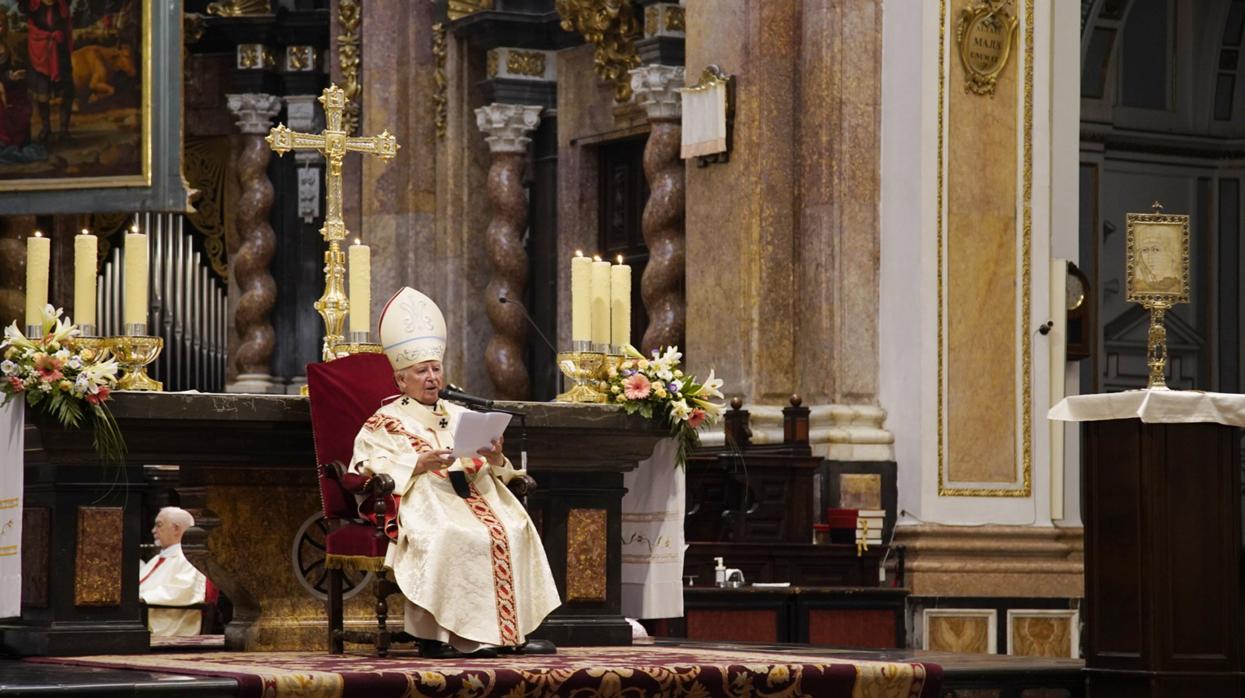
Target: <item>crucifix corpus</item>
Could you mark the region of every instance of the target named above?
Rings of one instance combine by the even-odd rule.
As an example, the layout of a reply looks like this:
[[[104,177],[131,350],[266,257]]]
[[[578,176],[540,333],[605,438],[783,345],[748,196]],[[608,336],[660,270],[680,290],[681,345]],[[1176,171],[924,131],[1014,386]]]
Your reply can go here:
[[[320,232],[328,246],[325,256],[325,291],[314,306],[324,320],[325,328],[321,360],[328,361],[338,357],[335,348],[345,340],[343,332],[348,309],[348,299],[344,288],[345,257],[340,243],[349,235],[342,216],[342,163],[347,152],[357,152],[389,160],[395,156],[399,147],[394,136],[385,130],[376,137],[352,137],[343,129],[343,116],[346,104],[344,91],[334,84],[324,90],[319,100],[323,106],[326,118],[326,128],[321,134],[308,134],[294,131],[281,124],[273,128],[265,140],[276,154],[282,155],[292,150],[318,150],[326,158],[326,218]]]

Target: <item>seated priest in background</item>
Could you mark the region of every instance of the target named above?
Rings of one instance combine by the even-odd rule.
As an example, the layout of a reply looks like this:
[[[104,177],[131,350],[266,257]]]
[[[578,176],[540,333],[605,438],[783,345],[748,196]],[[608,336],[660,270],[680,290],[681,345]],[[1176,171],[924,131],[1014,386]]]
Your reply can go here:
[[[140,565],[139,600],[150,606],[191,606],[204,603],[207,578],[189,562],[182,552],[181,542],[184,532],[195,524],[191,513],[176,507],[164,507],[157,515],[152,531],[156,543],[161,549],[160,554]],[[202,622],[202,611],[197,608],[148,608],[148,626],[153,636],[178,636],[199,635]]]
[[[527,478],[502,453],[500,441],[480,451],[477,458],[451,459],[456,422],[467,409],[437,398],[445,384],[441,365],[446,341],[446,325],[441,311],[430,298],[410,288],[402,288],[387,302],[379,321],[380,337],[402,395],[370,416],[355,439],[351,469],[365,476],[385,474],[393,478],[398,504],[396,533],[385,560],[405,598],[405,631],[419,640],[422,656],[444,658],[473,654],[486,657],[498,652],[555,653],[552,642],[526,638],[561,603],[542,544],[522,503],[505,485],[515,478]],[[449,470],[459,471],[465,477],[459,495],[451,481]]]

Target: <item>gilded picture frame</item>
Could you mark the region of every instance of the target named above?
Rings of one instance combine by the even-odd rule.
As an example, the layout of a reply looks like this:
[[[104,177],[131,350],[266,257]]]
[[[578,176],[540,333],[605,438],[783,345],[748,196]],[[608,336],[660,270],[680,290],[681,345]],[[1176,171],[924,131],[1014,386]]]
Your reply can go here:
[[[1190,249],[1189,216],[1158,213],[1128,213],[1126,217],[1127,225],[1126,250],[1126,300],[1144,305],[1187,303],[1189,299],[1190,277]]]
[[[0,215],[113,212],[144,210],[187,210],[186,187],[181,175],[182,1],[92,0],[81,4],[62,0],[41,0],[53,12],[44,18],[29,0],[0,0],[0,21],[7,36],[3,46],[26,74],[25,80],[10,80],[8,87],[25,92],[29,117],[8,112],[12,134],[9,162],[0,161]],[[70,40],[49,50],[38,47],[36,31],[49,21],[65,23]],[[7,72],[1,78],[22,77]]]

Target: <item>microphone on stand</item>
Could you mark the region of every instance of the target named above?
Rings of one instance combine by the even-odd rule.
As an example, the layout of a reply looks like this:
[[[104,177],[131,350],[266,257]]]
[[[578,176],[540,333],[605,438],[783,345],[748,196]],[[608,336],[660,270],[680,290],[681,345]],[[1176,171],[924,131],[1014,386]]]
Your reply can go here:
[[[514,303],[519,309],[523,316],[540,338],[556,359],[558,353],[554,346],[544,334],[528,313],[522,303]],[[499,295],[497,300],[503,304],[511,303],[510,299],[503,295]]]
[[[438,397],[445,400],[456,402],[468,407],[477,408],[488,410],[493,409],[494,405],[494,401],[467,393],[453,384],[448,384],[438,393]]]

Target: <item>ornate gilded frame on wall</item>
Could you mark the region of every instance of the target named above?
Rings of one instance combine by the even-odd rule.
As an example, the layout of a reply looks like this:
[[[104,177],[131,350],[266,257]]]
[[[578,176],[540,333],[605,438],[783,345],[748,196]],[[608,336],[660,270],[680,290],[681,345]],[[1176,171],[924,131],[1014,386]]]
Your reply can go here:
[[[956,39],[959,57],[967,76],[964,90],[973,94],[993,96],[998,76],[1007,65],[1019,20],[1007,11],[1013,0],[982,0],[976,4],[963,9],[957,26]]]
[[[0,212],[7,215],[135,210],[182,210],[186,208],[186,193],[180,172],[181,126],[181,86],[182,3],[142,0],[139,7],[141,55],[136,58],[141,74],[139,81],[140,98],[137,122],[140,133],[137,171],[131,175],[48,177],[33,179],[8,179],[0,181]]]
[[[1022,403],[1021,487],[962,487],[948,486],[945,473],[946,425],[945,352],[944,227],[946,140],[945,136],[947,7],[950,0],[940,0],[938,58],[936,229],[937,406],[936,410],[937,448],[937,488],[939,496],[1008,497],[1026,498],[1032,495],[1032,334],[1020,331],[1022,355],[1021,367]],[[1022,231],[1021,253],[1022,265],[1020,318],[1026,324],[1031,314],[1031,263],[1033,154],[1033,86],[1034,0],[1024,0],[1024,42],[1022,166]]]

